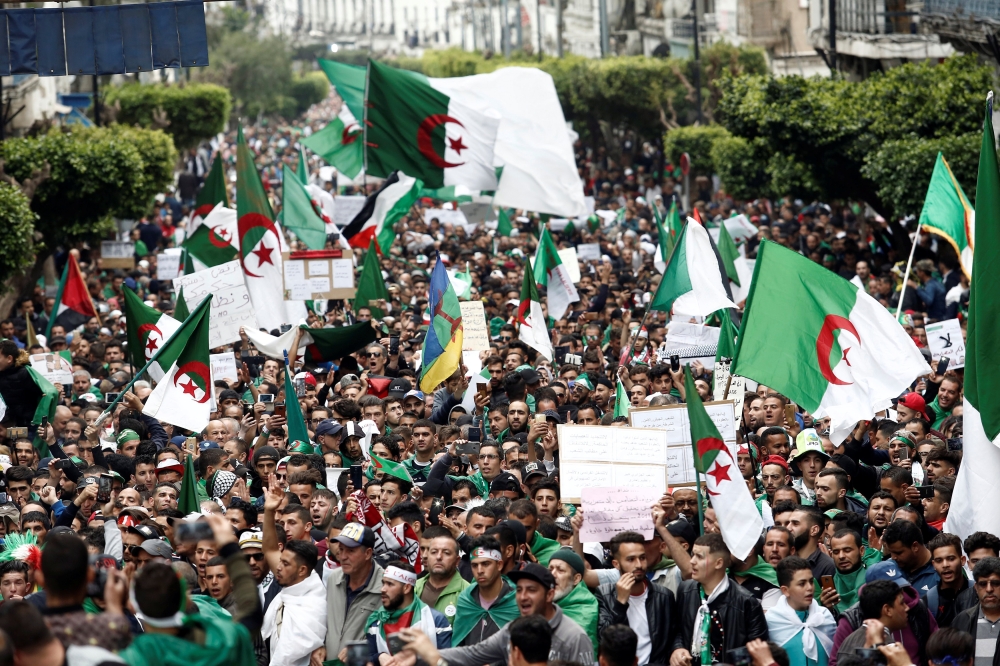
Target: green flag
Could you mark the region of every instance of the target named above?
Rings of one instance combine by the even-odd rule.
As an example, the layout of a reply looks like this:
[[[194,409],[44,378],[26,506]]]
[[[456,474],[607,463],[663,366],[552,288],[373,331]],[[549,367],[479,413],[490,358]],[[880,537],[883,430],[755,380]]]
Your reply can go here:
[[[304,187],[308,185],[309,176],[307,164],[303,149],[301,147],[298,152],[298,156],[299,158],[297,167],[295,173],[300,184]]]
[[[368,250],[365,255],[361,275],[358,281],[356,295],[352,305],[355,313],[362,307],[369,307],[375,319],[382,319],[387,314],[374,303],[383,298],[387,303],[390,298],[382,273],[374,237],[370,242]]]
[[[302,325],[302,330],[309,338],[306,342],[306,357],[308,361],[317,363],[339,359],[354,352],[377,339],[378,335],[376,331],[369,322],[360,322],[353,325],[334,328],[312,328]]]
[[[190,235],[183,241],[182,246],[187,252],[189,256],[199,261],[207,267],[212,267],[231,261],[237,257],[238,252],[231,242],[231,233],[226,229],[222,228],[218,230],[211,228],[206,224],[202,224]]]
[[[939,152],[927,191],[919,222],[924,231],[930,232],[950,244],[960,260],[963,271],[967,276],[971,276],[973,247],[971,238],[975,221],[973,209],[943,155]]]
[[[279,221],[285,229],[292,231],[310,250],[321,250],[325,248],[326,242],[326,230],[324,220],[318,215],[308,192],[287,164],[283,168],[282,195],[282,207],[279,216]]]
[[[498,220],[497,235],[507,237],[511,236],[512,225],[510,216],[513,212],[501,206],[498,210]]]
[[[627,416],[630,408],[630,399],[620,378],[617,379],[616,394],[614,408],[614,416],[615,418]]]
[[[200,504],[196,490],[197,479],[192,454],[187,454],[185,460],[184,469],[178,501],[178,510],[182,513],[186,515],[193,512],[200,512]]]
[[[675,239],[671,231],[666,228],[663,218],[659,212],[658,207],[654,204],[652,209],[657,228],[658,236],[658,243],[657,254],[655,262],[656,268],[662,273],[665,269],[675,244]]]
[[[190,314],[189,308],[183,295],[183,286],[178,291],[176,303],[174,309],[174,317],[177,321],[182,322],[186,320]]]
[[[129,287],[124,287],[124,311],[126,318],[126,331],[130,361],[135,369],[142,368],[182,324],[175,319],[147,305]],[[161,374],[152,378],[157,381],[163,376]]]
[[[203,220],[215,207],[220,202],[227,206],[229,205],[228,193],[224,170],[223,159],[217,154],[202,187],[196,196],[195,209],[192,215],[192,225],[196,224],[198,219]]]
[[[740,256],[734,241],[723,222],[719,228],[720,230],[719,241],[717,246],[728,278],[738,286],[741,286],[734,261]]]
[[[374,454],[371,454],[372,466],[377,470],[381,470],[386,474],[408,482],[412,484],[413,480],[405,466],[387,459],[382,458]]]
[[[720,331],[716,357],[716,363],[720,362],[724,359],[732,360],[736,354],[736,331],[732,323],[731,317],[729,311],[724,309],[716,312],[720,320]]]
[[[361,66],[347,64],[323,59],[319,59],[319,65],[345,104],[356,119],[364,118],[364,104],[366,80],[366,68]]]
[[[327,162],[349,178],[354,179],[363,169],[363,152],[362,131],[360,125],[356,122],[339,116],[332,120],[324,128],[301,140],[302,145],[319,155]]]
[[[293,382],[293,373],[291,368],[286,364],[284,373],[285,377],[285,393],[287,432],[289,442],[299,441],[308,443],[310,440],[300,404],[296,394]]]

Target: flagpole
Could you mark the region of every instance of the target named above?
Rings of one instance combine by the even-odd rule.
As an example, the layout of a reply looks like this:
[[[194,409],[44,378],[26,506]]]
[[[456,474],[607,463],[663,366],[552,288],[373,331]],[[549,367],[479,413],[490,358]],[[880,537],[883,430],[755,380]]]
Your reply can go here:
[[[59,308],[62,298],[68,274],[70,257],[67,255],[67,262],[64,268],[63,274],[57,286],[57,291],[52,311],[49,316],[46,328],[45,335],[47,342],[51,336],[51,332],[54,322],[58,315]]]
[[[918,223],[908,259],[896,312],[895,317],[898,323],[900,314],[903,304],[913,260],[916,248],[918,244],[920,235],[921,224]]]
[[[161,354],[179,334],[184,328],[184,327],[199,310],[204,305],[205,301],[203,301],[174,332],[170,337],[145,364],[138,373],[134,373],[128,384],[120,391],[118,396],[102,413],[96,421],[97,424],[102,424],[107,418],[122,398],[131,388],[137,380],[158,358]],[[207,298],[209,304],[211,299]]]

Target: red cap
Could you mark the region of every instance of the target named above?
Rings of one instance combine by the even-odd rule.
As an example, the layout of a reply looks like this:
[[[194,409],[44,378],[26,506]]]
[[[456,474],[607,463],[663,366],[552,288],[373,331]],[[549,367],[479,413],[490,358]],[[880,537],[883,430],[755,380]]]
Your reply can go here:
[[[897,402],[919,413],[925,420],[929,420],[926,410],[926,402],[924,398],[917,393],[913,392],[909,392]]]
[[[781,466],[785,470],[786,474],[790,474],[790,469],[788,464],[786,460],[780,456],[776,455],[770,455],[769,457],[762,461],[761,466],[762,467],[766,465],[773,464]]]

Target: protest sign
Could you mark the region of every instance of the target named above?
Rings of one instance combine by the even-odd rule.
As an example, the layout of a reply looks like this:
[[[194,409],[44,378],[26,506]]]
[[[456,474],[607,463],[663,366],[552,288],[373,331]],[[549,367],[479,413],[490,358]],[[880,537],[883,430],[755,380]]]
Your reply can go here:
[[[284,301],[343,299],[354,298],[356,291],[352,250],[336,250],[331,253],[340,253],[339,257],[309,255],[330,255],[331,251],[304,252],[301,256],[282,253]]]
[[[730,367],[731,363],[728,361],[723,361],[714,363],[714,371],[712,375],[713,379],[713,396],[714,400],[721,400],[725,399],[725,395],[730,375]]]
[[[130,241],[123,242],[117,241],[102,241],[101,246],[101,266],[104,268],[125,268],[130,269],[135,267],[135,244]]]
[[[61,353],[52,353],[34,354],[29,357],[31,367],[53,384],[60,384],[64,386],[72,385],[73,373],[71,360],[67,351],[65,356]]]
[[[487,202],[470,202],[460,204],[459,208],[465,217],[469,225],[483,224],[488,221],[496,220],[497,218],[491,203]]]
[[[182,250],[179,248],[170,248],[157,255],[157,279],[163,281],[170,281],[182,274]]]
[[[665,463],[668,469],[670,485],[674,487],[695,484],[695,476],[690,428],[686,405],[671,405],[667,406],[633,408],[629,410],[629,423],[634,428],[659,429],[665,433],[666,439]],[[704,403],[706,411],[718,429],[724,441],[730,448],[735,460],[736,454],[736,423],[732,401],[716,401]]]
[[[742,421],[744,402],[747,388],[745,378],[738,375],[731,375],[729,387],[725,400],[732,402],[734,407],[735,423],[736,427],[739,427]]]
[[[237,366],[235,356],[231,353],[224,353],[220,354],[210,354],[210,362],[213,381],[218,380],[236,381],[238,378]]]
[[[714,366],[714,349],[718,343],[720,329],[716,327],[682,321],[674,320],[669,323],[667,335],[665,339],[667,355],[680,355],[681,365],[688,365],[696,360],[700,361],[704,367],[709,368]],[[713,356],[704,356],[705,349],[713,349]]]
[[[239,260],[235,260],[176,278],[174,282],[175,291],[183,287],[185,299],[192,311],[206,296],[212,298],[210,317],[210,347],[218,347],[238,340],[241,326],[257,328],[256,315],[245,284]]]
[[[486,321],[483,301],[461,301],[459,304],[461,309],[463,332],[463,351],[487,351],[490,346],[489,330]]]
[[[362,209],[366,201],[366,197],[361,195],[342,195],[336,197],[334,210],[333,221],[338,228],[342,228],[350,223]]]
[[[437,219],[441,224],[462,225],[467,225],[469,223],[464,213],[460,210],[436,209],[425,209],[424,214],[424,222],[429,225],[432,219]]]
[[[745,215],[742,214],[723,220],[727,230],[733,239],[737,244],[746,239],[754,237],[758,234],[758,229]],[[708,229],[710,235],[715,243],[718,243],[720,232],[719,227]]]
[[[943,358],[949,358],[949,369],[965,368],[965,343],[960,324],[959,319],[950,319],[931,324],[926,324],[925,328],[928,345],[932,358],[935,362]]]
[[[584,519],[580,534],[580,542],[607,542],[616,534],[626,530],[638,531],[647,541],[653,537],[654,529],[650,507],[660,499],[661,494],[652,489],[637,487],[584,487],[581,493],[581,501]]]
[[[579,261],[583,262],[590,261],[601,261],[601,253],[600,244],[596,243],[589,243],[587,244],[581,244],[577,246],[577,252]]]
[[[561,494],[564,501],[579,501],[583,489],[590,487],[626,487],[647,488],[657,491],[660,495],[667,490],[667,433],[662,430],[635,428],[613,428],[567,424],[557,426],[560,445],[560,480]]]
[[[578,260],[577,251],[575,247],[569,247],[569,248],[558,250],[558,254],[563,264],[566,268],[574,284],[579,283],[581,278],[580,266]]]

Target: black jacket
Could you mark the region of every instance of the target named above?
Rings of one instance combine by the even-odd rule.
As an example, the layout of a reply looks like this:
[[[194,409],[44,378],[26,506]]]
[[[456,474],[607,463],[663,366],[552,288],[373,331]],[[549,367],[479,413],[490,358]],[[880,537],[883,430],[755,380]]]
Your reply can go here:
[[[22,427],[30,426],[39,402],[42,397],[42,393],[25,367],[21,366],[13,366],[0,372],[0,394],[7,406],[6,417],[12,421],[11,425]]]
[[[727,652],[737,647],[744,647],[749,641],[759,638],[766,641],[768,637],[768,629],[761,604],[752,594],[730,579],[728,589],[709,605],[710,609],[715,612],[723,628],[724,642],[720,660],[725,658]],[[673,635],[673,644],[670,651],[682,648],[690,650],[694,631],[694,624],[701,601],[699,592],[700,584],[692,579],[681,582],[677,595],[677,625]]]
[[[980,612],[980,607],[978,603],[976,605],[956,615],[951,624],[951,628],[969,633],[975,639],[977,634],[978,616]],[[995,650],[992,662],[993,666],[1000,666],[1000,649]],[[998,640],[997,648],[1000,648],[1000,640]]]
[[[676,627],[676,619],[675,600],[672,592],[663,586],[651,584],[647,584],[646,588],[648,592],[645,607],[651,641],[651,651],[648,664],[668,664],[672,650],[673,637]],[[608,583],[599,587],[597,598],[599,606],[598,635],[608,626],[618,624],[629,626],[629,620],[627,616],[628,604],[623,604],[618,601],[616,584]]]

